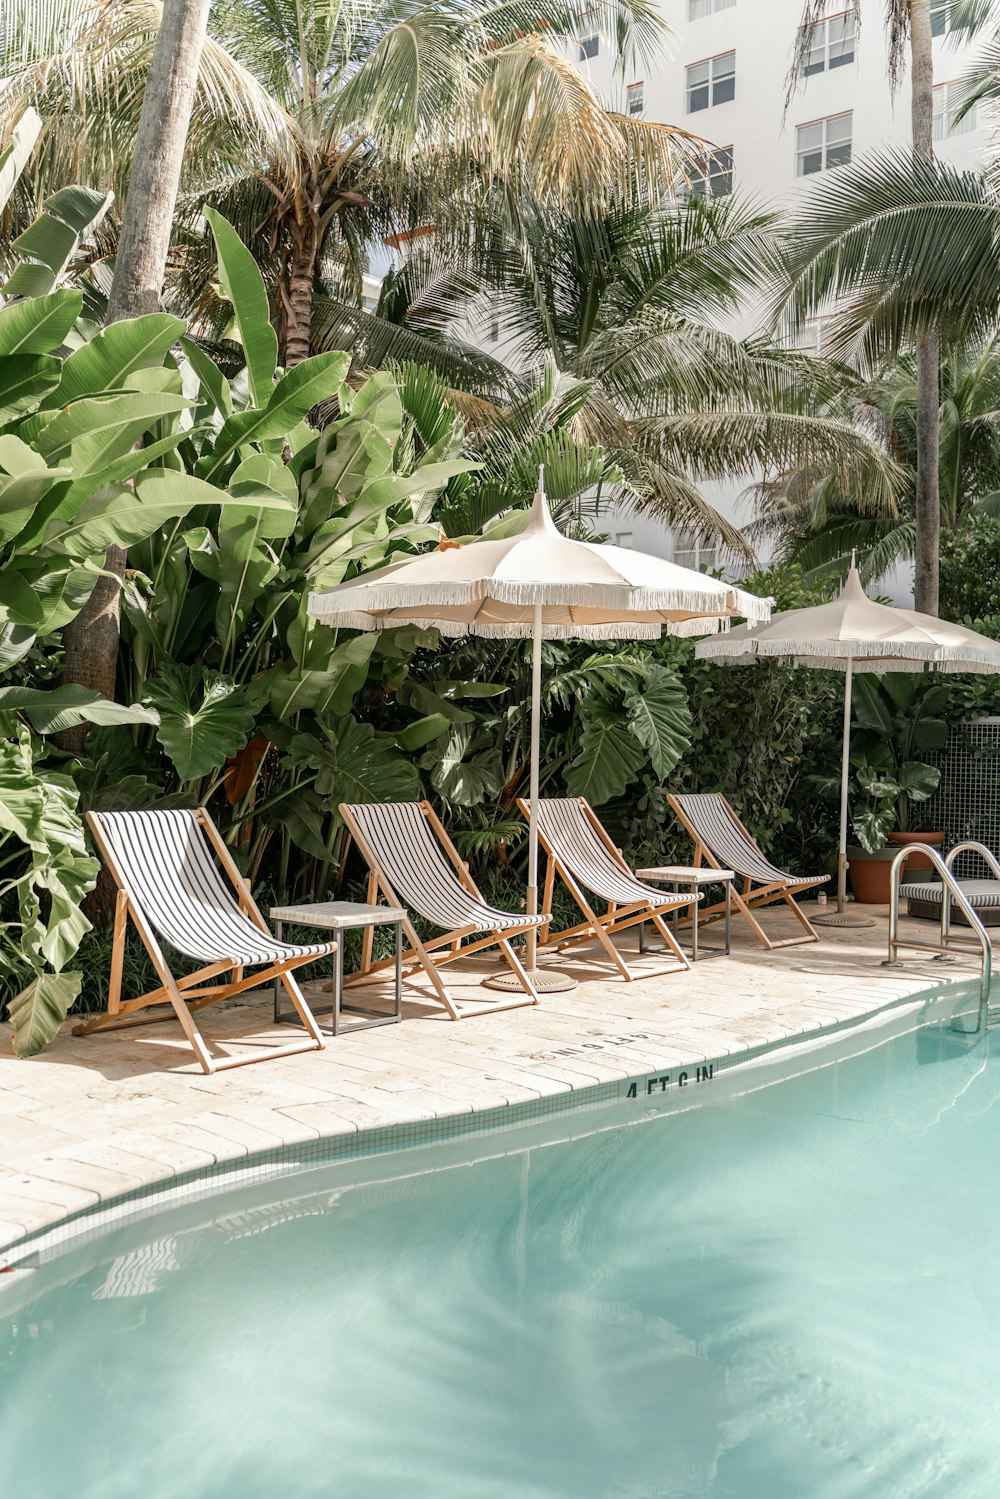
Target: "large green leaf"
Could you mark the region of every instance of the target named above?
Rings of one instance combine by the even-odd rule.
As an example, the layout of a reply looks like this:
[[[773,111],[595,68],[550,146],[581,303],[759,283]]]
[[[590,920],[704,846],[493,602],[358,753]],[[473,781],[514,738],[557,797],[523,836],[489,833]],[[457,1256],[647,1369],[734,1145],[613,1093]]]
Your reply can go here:
[[[27,725],[16,723],[11,736],[0,740],[0,828],[22,843],[30,855],[28,869],[18,885],[21,951],[39,974],[47,963],[59,972],[76,951],[80,940],[90,925],[81,908],[83,898],[95,885],[98,865],[87,851],[82,824],[77,814],[78,790],[71,779],[34,763],[31,735]]]
[[[28,410],[37,405],[40,399],[58,383],[60,371],[59,360],[47,355],[11,355],[0,358],[0,415],[5,421]]]
[[[295,484],[284,465],[256,453],[239,466],[230,484],[231,499],[221,513],[218,534],[218,580],[221,587],[216,626],[225,652],[236,630],[244,623],[249,611],[278,572],[279,558],[271,543],[293,535],[298,512]]]
[[[303,710],[341,715],[348,712],[356,695],[367,680],[369,661],[377,641],[377,634],[358,636],[336,645],[327,664],[321,668],[302,668],[290,663],[283,663],[262,674],[252,684],[254,700],[260,703],[267,702],[276,719],[286,722]]]
[[[126,724],[154,724],[158,722],[156,713],[141,705],[127,705],[114,702],[78,684],[68,684],[51,689],[38,689],[21,686],[0,687],[0,711],[17,710],[26,714],[37,733],[53,734],[86,722],[103,726]]]
[[[218,256],[219,275],[222,294],[232,305],[237,331],[246,356],[248,381],[253,405],[259,408],[267,404],[271,392],[278,351],[277,337],[270,321],[270,309],[266,287],[254,258],[227,220],[213,208],[207,206],[205,213],[215,239]]]
[[[671,772],[689,748],[693,724],[686,691],[676,675],[667,668],[653,664],[648,669],[646,681],[641,691],[626,693],[624,704],[630,731],[646,750],[658,777],[663,778]]]
[[[14,1031],[12,1045],[15,1056],[27,1058],[40,1053],[55,1036],[80,992],[83,974],[76,972],[56,974],[45,972],[40,974],[9,1002],[8,1017]]]
[[[284,437],[304,418],[314,405],[334,392],[350,368],[350,355],[332,351],[303,361],[288,371],[273,388],[263,409],[252,409],[230,416],[222,427],[213,454],[204,463],[204,474],[207,478],[219,470],[237,448],[246,444]]]
[[[438,793],[455,806],[474,806],[498,796],[503,786],[504,766],[495,746],[492,734],[482,730],[478,724],[453,724],[447,739],[427,752],[421,759],[421,766],[427,771],[431,784]]]
[[[156,736],[172,762],[182,782],[217,772],[231,756],[246,745],[254,728],[254,716],[245,688],[220,674],[198,665],[165,667],[158,676],[147,683],[146,699],[159,714],[160,721]]]
[[[914,761],[910,761],[898,768],[897,775],[900,790],[912,802],[922,802],[931,797],[938,788],[941,778],[941,768]]]
[[[0,309],[0,355],[26,354],[46,354],[57,349],[61,345],[80,314],[82,307],[82,293],[68,288],[64,288],[45,296],[12,302]]]
[[[42,121],[35,109],[29,106],[22,113],[11,133],[10,143],[0,154],[0,211],[4,208],[30,158],[42,129]]]
[[[52,291],[72,261],[82,240],[88,237],[102,222],[114,200],[114,193],[100,193],[76,184],[61,189],[45,202],[43,211],[13,243],[11,248],[22,260],[2,290],[7,297],[35,297]]]
[[[416,799],[420,794],[420,782],[414,765],[377,737],[371,725],[358,723],[353,717],[346,715],[326,720],[322,725],[324,739],[307,733],[293,736],[285,761],[290,767],[300,770],[306,767],[316,771],[315,790],[327,802],[327,810],[337,815],[338,803],[403,801]]]
[[[646,752],[633,734],[625,717],[603,702],[587,706],[578,754],[566,769],[566,791],[571,796],[580,796],[597,806],[623,795],[635,780],[646,759]]]
[[[76,473],[95,471],[129,449],[158,421],[175,416],[190,404],[176,395],[139,392],[117,395],[104,398],[85,398],[74,403],[51,420],[37,436],[35,444],[48,459],[57,458],[72,450],[73,466]]]
[[[166,352],[184,330],[184,320],[162,313],[156,313],[134,319],[120,321],[102,329],[88,342],[72,352],[64,362],[58,386],[46,402],[47,406],[62,407],[82,398],[120,389],[135,371],[160,365]]]

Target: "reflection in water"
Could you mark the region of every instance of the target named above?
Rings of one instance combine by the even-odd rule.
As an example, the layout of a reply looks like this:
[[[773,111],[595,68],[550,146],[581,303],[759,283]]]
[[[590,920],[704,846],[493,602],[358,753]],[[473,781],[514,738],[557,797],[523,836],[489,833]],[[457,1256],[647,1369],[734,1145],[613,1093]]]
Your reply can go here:
[[[330,1186],[296,1199],[286,1178],[266,1205],[225,1204],[208,1229],[170,1215],[114,1240],[90,1267],[0,1324],[0,1424],[5,1492],[23,1499],[269,1499],[387,1495],[439,1499],[890,1499],[963,1499],[1000,1492],[1000,1449],[992,1390],[1000,1386],[1000,1294],[992,1271],[1000,1228],[1000,1194],[991,1188],[998,1148],[997,1073],[985,1050],[930,1035],[899,1039],[850,1061],[741,1098],[563,1143],[361,1187]]]

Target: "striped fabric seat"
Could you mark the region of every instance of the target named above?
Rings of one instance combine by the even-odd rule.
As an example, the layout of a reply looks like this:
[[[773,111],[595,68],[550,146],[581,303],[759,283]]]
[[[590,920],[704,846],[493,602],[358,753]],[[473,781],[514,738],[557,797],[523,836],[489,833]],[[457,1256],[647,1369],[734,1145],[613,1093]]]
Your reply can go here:
[[[347,810],[371,848],[381,868],[400,901],[442,930],[505,931],[530,925],[541,925],[545,918],[494,909],[463,886],[430,826],[420,803],[348,804]]]
[[[1000,907],[1000,881],[986,879],[959,881],[960,887],[972,906],[979,909],[987,909]],[[940,882],[930,881],[925,882],[913,881],[901,883],[899,893],[902,898],[938,904],[943,901],[944,887]]]
[[[661,972],[687,969],[687,961],[677,941],[663,920],[663,915],[700,902],[701,894],[671,894],[643,883],[625,863],[587,801],[582,798],[539,798],[537,804],[537,832],[548,859],[542,909],[551,913],[554,879],[557,873],[583,915],[583,921],[547,935],[543,940],[555,940],[562,951],[579,943],[597,941],[624,980],[657,976],[645,971],[633,971],[611,938],[647,920],[655,925],[675,965]],[[601,915],[591,906],[587,892],[607,902],[607,910]],[[532,808],[528,798],[518,798],[518,806],[527,820],[531,820]]]
[[[702,843],[716,855],[721,867],[730,868],[740,875],[757,882],[769,884],[779,882],[793,885],[801,882],[767,860],[756,843],[748,837],[735,818],[724,796],[710,793],[674,795],[672,800],[698,835]]]
[[[717,793],[668,794],[667,801],[695,843],[696,864],[704,860],[710,868],[733,870],[745,882],[742,891],[733,883],[731,898],[737,912],[742,915],[761,944],[768,950],[818,939],[818,934],[794,898],[828,881],[829,875],[797,876],[779,868],[767,859],[757,843],[740,821],[724,796]],[[777,902],[785,903],[805,935],[773,939],[767,934],[754,913]],[[705,908],[704,917],[718,920],[724,913],[724,906],[720,904]]]
[[[659,909],[691,904],[691,895],[672,896],[663,890],[646,885],[614,855],[600,836],[584,803],[579,798],[540,798],[538,805],[539,834],[546,846],[557,850],[561,862],[580,884],[612,905],[631,905],[637,902],[648,902]]]
[[[189,809],[154,810],[100,814],[101,828],[115,857],[129,893],[159,936],[185,956],[205,962],[228,960],[247,967],[307,955],[321,955],[331,950],[328,943],[297,945],[278,941],[254,923],[239,906],[232,889],[225,884],[200,826]]]

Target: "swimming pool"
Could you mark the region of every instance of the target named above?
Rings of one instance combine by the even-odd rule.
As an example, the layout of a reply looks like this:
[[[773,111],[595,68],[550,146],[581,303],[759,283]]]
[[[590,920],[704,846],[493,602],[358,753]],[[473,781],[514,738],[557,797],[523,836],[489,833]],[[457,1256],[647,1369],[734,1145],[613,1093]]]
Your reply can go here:
[[[901,1034],[878,1030],[698,1089],[696,1105],[678,1113],[653,1096],[635,1112],[590,1118],[579,1137],[554,1139],[541,1128],[321,1170],[179,1209],[107,1234],[44,1265],[0,1302],[0,1445],[4,1493],[20,1499],[279,1499],[384,1495],[436,1499],[675,1499],[836,1499],[995,1495],[1000,1489],[1000,1065],[986,1040],[958,1037],[936,1022]]]

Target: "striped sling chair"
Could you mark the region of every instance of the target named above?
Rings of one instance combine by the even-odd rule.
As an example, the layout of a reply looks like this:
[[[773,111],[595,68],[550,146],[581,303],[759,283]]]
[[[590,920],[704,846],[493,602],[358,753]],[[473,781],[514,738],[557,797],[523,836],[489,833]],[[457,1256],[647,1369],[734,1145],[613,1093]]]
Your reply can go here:
[[[630,980],[688,969],[689,962],[663,918],[664,914],[700,902],[701,894],[671,894],[644,884],[629,867],[585,798],[540,798],[538,804],[538,836],[547,858],[542,904],[543,911],[550,914],[555,874],[559,875],[586,918],[577,925],[554,934],[550,929],[543,939],[555,941],[561,948],[597,938],[623,978]],[[637,973],[630,970],[612,940],[612,934],[651,919],[677,962],[667,969]],[[586,890],[607,903],[607,913],[598,916],[586,898]],[[522,797],[517,803],[526,819],[530,816],[530,802]]]
[[[90,830],[118,888],[113,935],[108,1011],[74,1027],[74,1035],[165,1021],[172,1010],[205,1073],[322,1048],[324,1039],[291,970],[336,950],[333,941],[301,946],[277,941],[270,932],[210,815],[201,809],[87,813]],[[193,1012],[215,1002],[280,979],[309,1037],[250,1056],[213,1056],[194,1021]],[[160,987],[132,1000],[120,998],[127,920],[132,919],[160,980]],[[175,979],[158,940],[204,965],[188,975]],[[204,983],[228,971],[231,977],[217,984]],[[138,1017],[134,1012],[154,1006],[159,1012]],[[246,977],[245,967],[265,970]],[[221,877],[220,863],[233,888]]]
[[[420,967],[429,979],[437,998],[452,1020],[537,1003],[539,998],[509,939],[548,922],[548,916],[529,917],[492,908],[484,900],[430,803],[424,802],[339,805],[348,830],[369,867],[368,901],[377,902],[379,891],[390,905],[410,908],[445,934],[422,942],[409,919],[402,927],[410,947],[402,957],[411,974]],[[459,1001],[448,991],[438,970],[444,965],[492,946],[497,945],[525,992],[520,996],[495,1000]],[[394,963],[394,958],[372,963],[372,928],[364,929],[361,968],[345,982],[351,984]]]
[[[731,901],[745,918],[763,946],[769,950],[819,940],[819,936],[800,908],[795,897],[827,881],[831,876],[798,877],[780,869],[768,861],[756,841],[740,821],[724,796],[718,793],[667,795],[670,806],[693,840],[695,847],[695,864],[733,870],[743,881],[742,892],[734,881]],[[805,935],[775,940],[770,939],[754,915],[754,910],[779,901],[786,903],[804,929]],[[724,911],[724,904],[706,907],[699,919],[716,920]]]

